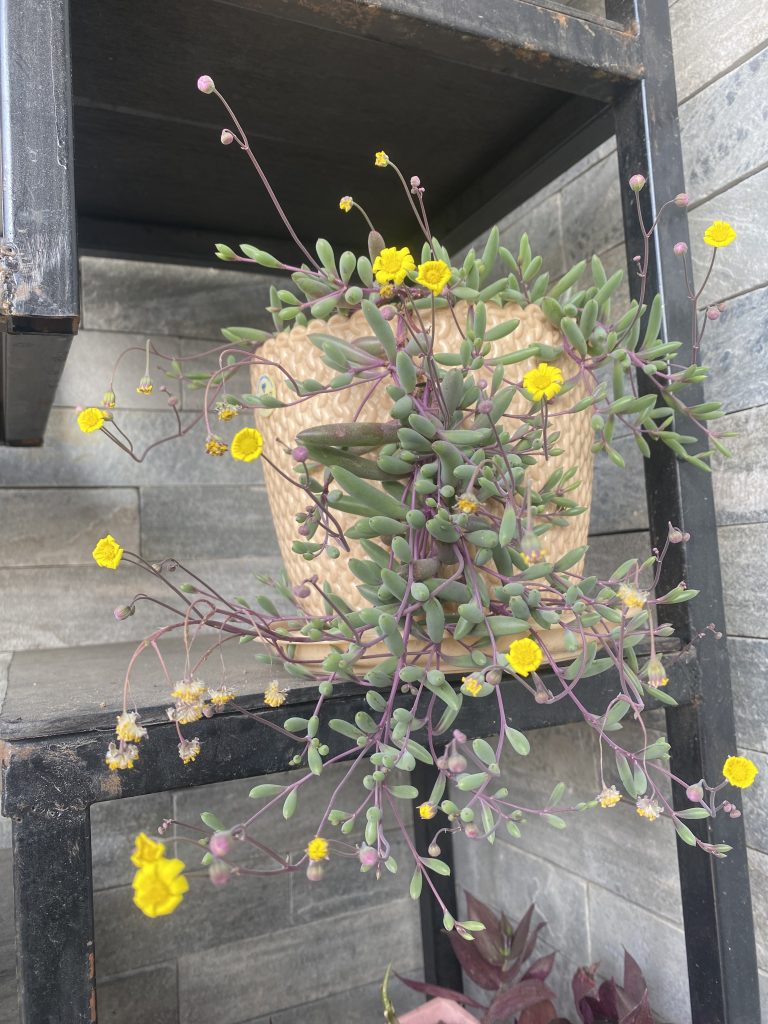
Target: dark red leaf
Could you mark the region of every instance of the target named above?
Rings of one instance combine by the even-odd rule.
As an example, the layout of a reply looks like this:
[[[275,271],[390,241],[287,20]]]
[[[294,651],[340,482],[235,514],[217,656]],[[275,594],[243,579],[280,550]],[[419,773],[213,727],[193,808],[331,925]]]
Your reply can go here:
[[[557,1011],[554,1005],[548,1000],[536,1004],[525,1009],[519,1017],[518,1024],[551,1024]]]
[[[530,978],[537,978],[541,980],[546,980],[553,968],[556,954],[552,953],[537,960],[529,967],[524,976],[523,980]]]
[[[471,893],[465,891],[469,919],[479,920],[485,927],[485,931],[475,933],[475,940],[484,958],[492,964],[499,965],[503,962],[502,950],[505,944],[503,938],[499,919],[490,908]]]
[[[640,1003],[647,991],[647,985],[642,972],[639,966],[632,956],[625,949],[624,954],[624,972],[623,987],[630,1000],[636,1005]]]
[[[614,1021],[618,1024],[619,1016],[618,996],[616,984],[613,979],[609,979],[601,984],[598,991],[600,1009],[604,1016],[610,1021]]]
[[[483,957],[475,941],[468,941],[452,931],[447,936],[451,944],[453,951],[466,974],[479,986],[489,991],[496,991],[501,986],[501,971],[499,967],[487,962]]]
[[[427,983],[405,978],[394,972],[393,972],[400,981],[411,989],[436,997],[444,997],[459,1003],[481,1009],[487,1009],[484,1005],[471,997],[463,993],[453,991],[447,988]]]
[[[538,940],[539,935],[542,929],[546,926],[545,922],[541,922],[536,927],[530,936],[525,946],[521,956],[521,962],[524,963],[533,953]]]
[[[573,976],[572,983],[572,990],[575,1004],[578,1007],[584,997],[595,989],[596,985],[595,980],[595,973],[599,964],[593,964],[588,967],[580,967]]]
[[[519,982],[512,987],[498,994],[490,1006],[486,1015],[486,1024],[500,1024],[538,1002],[554,998],[554,993],[538,978]]]
[[[627,1015],[621,1018],[620,1024],[654,1024],[653,1016],[648,1003],[647,991],[643,995],[639,1004]]]
[[[534,912],[535,912],[535,905],[531,904],[515,930],[511,948],[510,955],[512,958],[521,956],[527,942]]]

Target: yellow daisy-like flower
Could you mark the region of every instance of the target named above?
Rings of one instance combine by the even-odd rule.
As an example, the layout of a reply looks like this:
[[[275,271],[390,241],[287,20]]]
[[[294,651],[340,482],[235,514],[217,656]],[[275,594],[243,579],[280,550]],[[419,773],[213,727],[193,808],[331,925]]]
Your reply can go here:
[[[139,725],[137,720],[139,716],[137,712],[123,712],[117,716],[116,727],[116,734],[119,740],[127,742],[138,742],[147,737],[147,730],[143,727]]]
[[[188,880],[181,874],[185,867],[185,863],[176,858],[161,858],[154,862],[143,866],[138,870],[133,880],[133,902],[147,917],[154,918],[172,913],[181,902],[185,893],[189,890]]]
[[[120,564],[124,550],[110,533],[99,540],[93,550],[92,555],[98,565],[109,569],[116,570]]]
[[[113,771],[118,770],[125,770],[133,768],[135,762],[138,758],[139,753],[138,748],[135,744],[123,744],[117,745],[112,741],[108,747],[105,759],[108,768]]]
[[[264,702],[268,707],[277,708],[283,705],[286,701],[287,690],[281,689],[277,681],[273,680],[268,686],[264,694]]]
[[[474,513],[480,507],[478,502],[470,495],[463,495],[456,501],[456,507],[458,511],[469,514]]]
[[[750,759],[739,756],[729,756],[725,762],[723,768],[723,774],[726,780],[732,785],[738,788],[747,788],[752,785],[758,772],[757,766]]]
[[[624,584],[618,588],[618,595],[625,607],[631,610],[637,610],[641,609],[645,606],[647,599],[647,593],[640,590],[633,586]]]
[[[523,386],[529,393],[534,401],[539,401],[545,398],[552,399],[561,389],[564,380],[561,369],[543,362],[525,374],[523,380]]]
[[[598,795],[597,799],[601,807],[606,808],[612,807],[619,803],[621,799],[621,795],[615,786],[604,787]]]
[[[132,863],[138,868],[154,863],[165,857],[165,845],[161,842],[156,841],[147,836],[143,831],[136,836],[134,851],[130,858]]]
[[[384,284],[391,282],[398,285],[402,283],[408,273],[416,268],[412,254],[408,248],[387,247],[381,250],[374,261],[373,270],[378,284]]]
[[[327,840],[318,836],[311,840],[306,847],[306,852],[311,862],[316,862],[328,859],[328,855],[329,845]]]
[[[522,638],[511,643],[507,655],[508,662],[513,671],[522,676],[527,676],[532,672],[537,670],[543,661],[543,651],[537,642],[530,638]]]
[[[389,158],[386,152],[382,150],[375,153],[375,167],[384,167],[388,166],[389,162]]]
[[[147,396],[153,393],[153,383],[150,377],[146,376],[141,379],[139,384],[136,388],[137,393]]]
[[[723,221],[715,221],[706,229],[703,236],[705,243],[712,247],[716,248],[727,247],[736,239],[737,235],[730,223]]]
[[[199,754],[201,750],[201,741],[196,737],[190,740],[183,739],[178,745],[178,753],[184,764],[192,763]]]
[[[88,433],[96,431],[102,427],[107,417],[101,409],[94,407],[89,407],[84,409],[78,414],[77,421],[79,427],[82,432]]]
[[[654,821],[660,817],[663,812],[662,806],[656,801],[649,797],[643,797],[636,802],[636,811],[638,815],[650,821]]]
[[[219,707],[233,700],[235,696],[234,691],[228,686],[223,685],[216,688],[212,688],[208,691],[211,703],[215,706]]]
[[[353,207],[353,198],[347,195],[342,197],[339,201],[339,206],[340,210],[346,213],[350,212]]]
[[[227,444],[220,438],[212,434],[206,441],[205,448],[208,455],[215,456],[223,456],[227,450]]]
[[[417,807],[420,818],[426,820],[430,820],[436,816],[438,809],[436,805],[428,802],[424,802]]]
[[[474,697],[477,697],[481,692],[483,688],[482,684],[475,676],[470,676],[466,677],[462,677],[462,682],[465,692]]]
[[[444,288],[449,283],[451,276],[451,269],[443,260],[432,260],[419,265],[416,282],[430,290],[436,295],[440,294]]]
[[[245,462],[250,462],[259,458],[263,450],[263,436],[256,428],[242,428],[233,438],[231,444],[231,454],[234,459]]]

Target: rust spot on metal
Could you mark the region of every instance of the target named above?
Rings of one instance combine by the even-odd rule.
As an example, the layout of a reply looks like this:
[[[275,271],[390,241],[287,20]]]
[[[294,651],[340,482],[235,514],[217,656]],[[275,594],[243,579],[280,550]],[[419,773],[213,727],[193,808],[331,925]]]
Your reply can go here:
[[[93,981],[95,977],[95,956],[92,950],[87,953],[88,962],[89,980]],[[89,941],[88,946],[93,945]]]

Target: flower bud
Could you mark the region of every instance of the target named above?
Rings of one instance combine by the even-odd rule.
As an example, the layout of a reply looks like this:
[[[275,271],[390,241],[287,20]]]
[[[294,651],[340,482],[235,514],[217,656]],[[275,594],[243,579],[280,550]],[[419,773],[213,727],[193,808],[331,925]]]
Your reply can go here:
[[[116,396],[114,391],[110,388],[105,392],[102,400],[102,404],[105,409],[113,409],[116,405]]]
[[[441,853],[441,848],[434,842],[429,845],[428,849],[428,853],[430,857],[439,857]]]
[[[478,404],[478,412],[482,414],[487,414],[491,412],[493,408],[493,402],[489,399],[482,399]]]
[[[629,178],[629,187],[635,192],[640,192],[644,187],[646,183],[646,178],[640,174],[635,174]]]
[[[211,77],[207,75],[201,75],[197,81],[197,86],[198,90],[205,94],[212,94],[215,90],[215,84]]]
[[[213,885],[217,887],[222,887],[227,884],[231,876],[231,870],[224,862],[215,859],[209,867],[209,878]]]
[[[410,184],[413,189],[418,189],[421,184],[420,180],[418,176],[415,175],[410,178]]]
[[[293,448],[291,455],[296,462],[303,463],[308,459],[309,455],[308,449],[304,445],[300,445]]]
[[[485,681],[490,685],[499,685],[502,679],[502,670],[496,667],[486,672],[485,677]]]
[[[682,241],[680,241],[674,244],[673,250],[674,254],[678,256],[684,256],[688,251],[688,247],[686,243]]]
[[[230,838],[227,832],[217,831],[211,837],[208,844],[211,854],[215,857],[222,857],[226,856],[230,849]]]
[[[475,823],[470,823],[464,826],[464,832],[467,838],[473,839],[479,837],[480,833],[480,829]]]
[[[466,770],[467,765],[467,761],[465,757],[458,753],[454,753],[447,759],[447,767],[450,772],[456,774],[460,773]]]
[[[674,201],[675,205],[679,207],[684,208],[688,206],[690,201],[690,197],[685,193],[680,193],[675,196]]]
[[[457,729],[453,729],[453,737],[456,742],[460,743],[464,743],[467,739],[466,735],[461,731]]]
[[[393,307],[389,305],[379,308],[383,318],[388,321],[392,320],[395,315],[395,311]]]
[[[721,314],[719,309],[716,307],[708,307],[706,311],[706,315],[707,319],[711,321],[715,321],[719,319]]]
[[[322,863],[318,862],[311,862],[308,866],[306,871],[307,879],[310,881],[314,882],[322,880],[324,876],[324,867]]]
[[[230,145],[234,140],[234,134],[228,129],[223,129],[221,133],[220,140],[222,145]]]
[[[131,605],[132,606],[119,606],[114,609],[114,616],[117,621],[122,621],[132,616],[135,612],[135,607]]]
[[[370,846],[364,845],[358,849],[358,857],[362,866],[367,867],[372,867],[377,863],[379,858],[376,850]]]
[[[704,799],[703,780],[700,780],[699,782],[690,786],[686,789],[686,798],[693,803],[699,803]]]
[[[690,540],[690,534],[681,530],[670,523],[668,529],[669,530],[668,535],[670,543],[675,544]]]

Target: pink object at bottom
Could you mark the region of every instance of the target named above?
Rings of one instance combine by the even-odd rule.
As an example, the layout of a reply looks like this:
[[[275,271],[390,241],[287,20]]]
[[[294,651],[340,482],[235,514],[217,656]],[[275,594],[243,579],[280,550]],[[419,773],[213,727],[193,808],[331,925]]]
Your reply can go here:
[[[446,998],[440,997],[431,1000],[417,1008],[400,1017],[401,1024],[477,1024],[477,1018],[473,1016],[464,1008],[458,1004]]]

